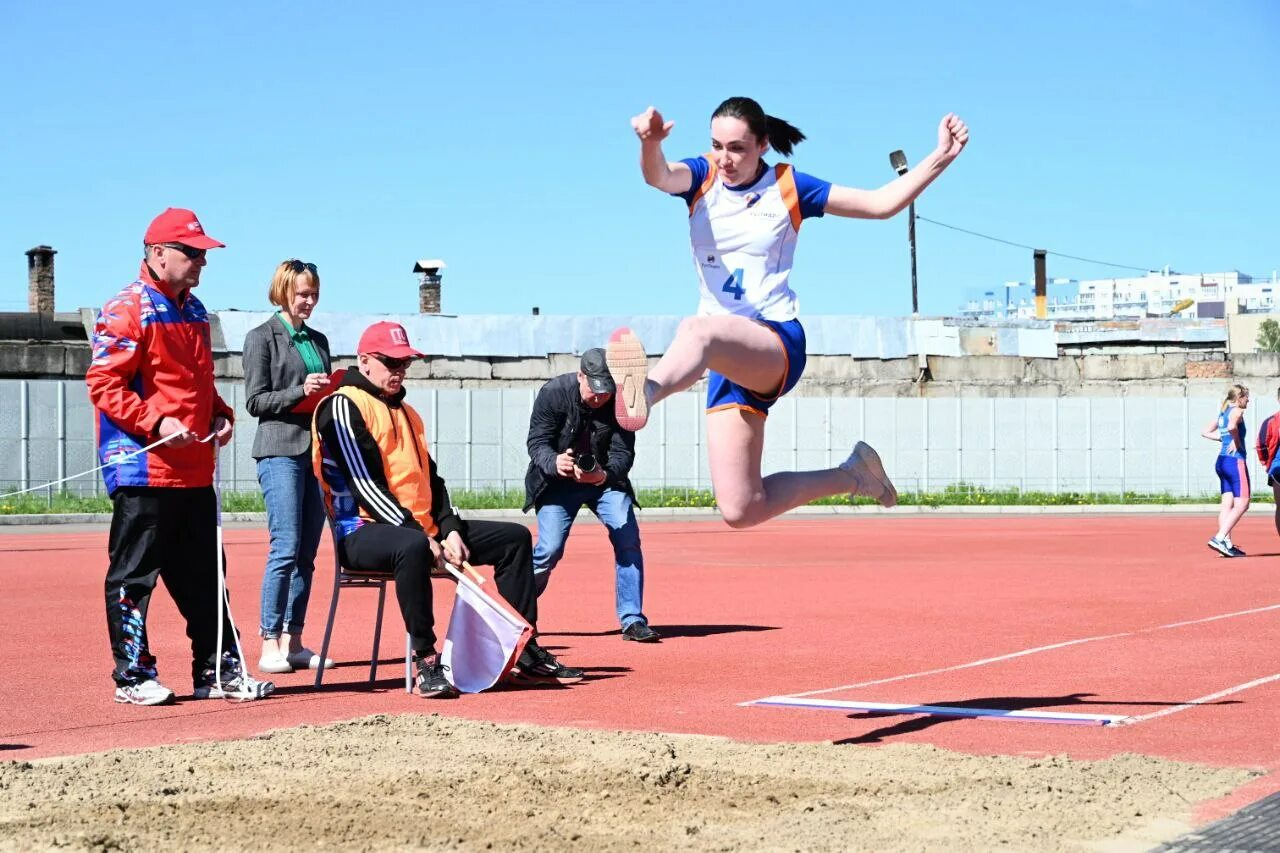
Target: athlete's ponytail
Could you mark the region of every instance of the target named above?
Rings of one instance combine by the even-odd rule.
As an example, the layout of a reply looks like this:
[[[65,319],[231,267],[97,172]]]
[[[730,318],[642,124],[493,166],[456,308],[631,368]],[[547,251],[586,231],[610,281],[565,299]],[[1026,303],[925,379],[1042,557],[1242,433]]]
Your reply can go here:
[[[1248,396],[1248,391],[1247,387],[1239,384],[1234,384],[1228,390],[1226,396],[1221,406],[1220,411],[1225,411],[1232,404],[1239,400],[1240,397]]]
[[[723,117],[737,118],[747,124],[749,130],[758,140],[767,141],[771,147],[783,156],[790,156],[795,145],[807,137],[797,128],[786,121],[766,114],[758,102],[748,97],[731,97],[720,104],[713,113],[712,118]]]

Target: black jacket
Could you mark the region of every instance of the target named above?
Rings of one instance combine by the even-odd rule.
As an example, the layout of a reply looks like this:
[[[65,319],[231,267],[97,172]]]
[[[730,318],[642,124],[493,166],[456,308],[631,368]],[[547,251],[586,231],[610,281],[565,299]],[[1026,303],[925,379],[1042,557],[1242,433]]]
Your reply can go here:
[[[635,501],[635,494],[629,479],[629,473],[634,463],[635,434],[618,426],[612,401],[597,410],[589,410],[581,400],[576,372],[558,376],[545,383],[534,402],[527,441],[530,463],[526,476],[526,511],[537,505],[540,497],[550,483],[561,478],[557,473],[555,457],[570,448],[585,420],[592,452],[605,472],[606,480],[600,489],[609,488],[624,491]]]

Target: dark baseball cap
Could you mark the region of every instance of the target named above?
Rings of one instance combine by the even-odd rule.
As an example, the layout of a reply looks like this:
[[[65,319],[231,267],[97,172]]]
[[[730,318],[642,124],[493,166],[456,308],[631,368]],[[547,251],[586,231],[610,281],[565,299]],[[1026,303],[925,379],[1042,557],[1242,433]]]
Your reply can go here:
[[[587,377],[588,385],[594,394],[613,394],[616,390],[615,383],[607,365],[605,351],[601,348],[592,348],[583,353],[579,369]]]

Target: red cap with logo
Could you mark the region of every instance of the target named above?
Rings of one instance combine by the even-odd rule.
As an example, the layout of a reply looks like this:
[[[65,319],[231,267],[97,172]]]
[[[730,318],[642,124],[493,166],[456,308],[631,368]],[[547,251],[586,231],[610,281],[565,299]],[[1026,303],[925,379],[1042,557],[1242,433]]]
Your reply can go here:
[[[357,354],[378,354],[393,358],[422,358],[426,355],[410,346],[406,331],[400,324],[389,321],[381,321],[370,326],[361,335],[357,348]]]
[[[154,245],[164,243],[177,243],[198,249],[224,248],[225,244],[213,239],[206,234],[194,212],[188,209],[168,208],[151,222],[144,237],[144,245]]]

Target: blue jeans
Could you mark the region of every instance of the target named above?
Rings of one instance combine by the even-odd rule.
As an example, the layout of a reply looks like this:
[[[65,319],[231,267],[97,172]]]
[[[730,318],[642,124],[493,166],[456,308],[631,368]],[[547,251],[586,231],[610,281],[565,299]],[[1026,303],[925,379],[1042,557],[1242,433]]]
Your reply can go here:
[[[648,622],[642,611],[643,581],[643,561],[639,531],[632,500],[626,492],[560,479],[549,484],[539,499],[537,511],[538,537],[533,556],[535,588],[539,596],[546,589],[551,572],[563,556],[567,537],[579,509],[584,505],[592,510],[608,530],[615,557],[615,600],[618,619],[623,629],[635,622]]]
[[[321,493],[313,472],[310,453],[289,457],[265,457],[257,461],[258,480],[264,495],[270,540],[269,550],[262,587],[260,630],[262,638],[277,639],[283,632],[296,635],[302,633],[309,598],[315,558],[325,519]]]

